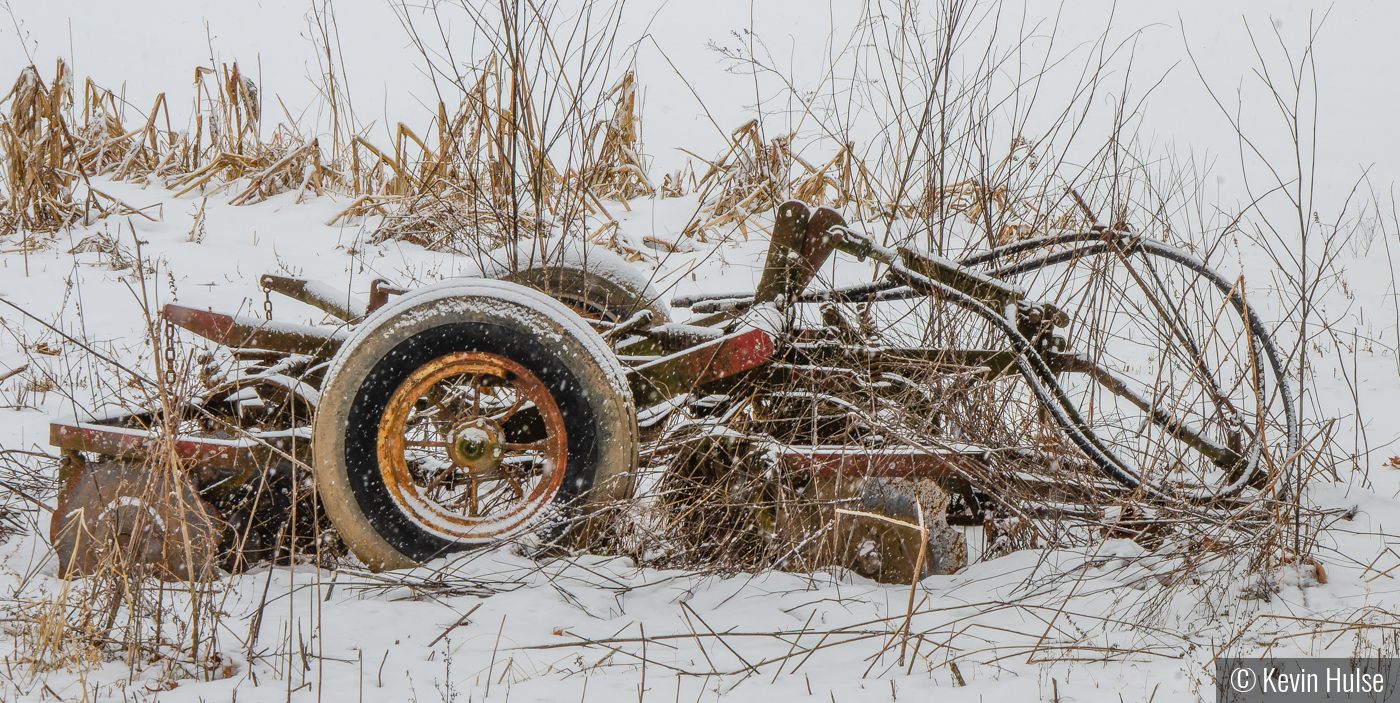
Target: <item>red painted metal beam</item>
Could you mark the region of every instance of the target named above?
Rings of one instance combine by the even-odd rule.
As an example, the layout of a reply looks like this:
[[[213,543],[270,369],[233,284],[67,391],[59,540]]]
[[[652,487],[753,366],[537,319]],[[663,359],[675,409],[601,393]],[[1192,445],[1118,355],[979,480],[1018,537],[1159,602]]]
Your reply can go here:
[[[643,408],[693,390],[702,385],[758,367],[769,361],[774,353],[773,339],[761,330],[754,329],[717,339],[629,370],[628,377],[637,407]]]
[[[261,438],[271,447],[249,439],[229,440],[213,438],[194,438],[181,436],[174,442],[175,456],[196,466],[240,471],[252,470],[265,466],[273,459],[274,447],[290,454],[294,443],[309,444],[309,439],[279,432],[279,436]],[[143,430],[69,421],[55,421],[50,424],[50,444],[61,449],[132,459],[144,459],[161,450],[161,440],[155,433]]]
[[[346,335],[341,331],[333,332],[322,328],[243,317],[167,304],[163,311],[164,319],[221,345],[236,348],[250,348],[326,357],[332,356],[344,341]]]

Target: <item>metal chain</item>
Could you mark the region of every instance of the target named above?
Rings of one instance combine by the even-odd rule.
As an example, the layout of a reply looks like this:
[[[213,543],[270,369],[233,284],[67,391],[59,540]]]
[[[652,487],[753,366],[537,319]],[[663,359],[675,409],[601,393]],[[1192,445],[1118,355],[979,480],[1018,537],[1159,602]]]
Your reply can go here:
[[[263,289],[265,295],[264,304],[265,319],[270,322],[273,316],[273,308],[270,295],[271,291],[270,288],[264,286]]]
[[[175,326],[169,319],[164,322],[164,347],[163,351],[164,361],[164,379],[167,387],[173,387],[176,381],[176,371]]]

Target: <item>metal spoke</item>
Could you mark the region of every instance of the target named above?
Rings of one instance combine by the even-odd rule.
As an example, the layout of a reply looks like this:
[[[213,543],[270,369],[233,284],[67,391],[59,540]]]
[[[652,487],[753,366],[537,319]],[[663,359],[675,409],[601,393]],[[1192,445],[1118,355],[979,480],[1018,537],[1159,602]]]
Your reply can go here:
[[[444,470],[436,477],[423,489],[422,494],[425,496],[430,493],[443,482],[443,480],[449,476],[456,474],[456,467],[451,467]]]
[[[516,414],[525,402],[527,398],[522,394],[517,392],[517,396],[515,402],[503,413],[490,418],[496,422],[503,423],[507,421]]]

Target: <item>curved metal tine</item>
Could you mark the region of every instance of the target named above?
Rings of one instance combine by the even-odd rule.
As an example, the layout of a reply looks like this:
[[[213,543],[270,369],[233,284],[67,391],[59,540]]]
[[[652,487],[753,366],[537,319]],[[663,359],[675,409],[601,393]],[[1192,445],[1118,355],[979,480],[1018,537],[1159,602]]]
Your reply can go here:
[[[1180,340],[1190,354],[1194,373],[1198,373],[1213,392],[1213,401],[1221,412],[1230,414],[1239,419],[1239,412],[1220,391],[1220,384],[1207,367],[1199,346],[1188,330],[1183,329],[1185,325],[1179,309],[1169,307],[1163,304],[1143,280],[1120,248],[1115,247],[1114,252],[1124,264],[1125,268],[1138,282],[1157,311],[1159,316],[1164,318],[1173,334]],[[1170,292],[1162,281],[1151,261],[1144,256],[1145,265],[1159,292],[1170,297]],[[1194,275],[1198,281],[1202,277],[1198,273]]]
[[[439,413],[430,408],[420,411],[415,407],[406,420],[404,425],[405,445],[416,445],[420,440],[407,440],[410,429],[420,429],[431,435],[445,437],[450,430],[452,419],[451,414],[447,412]],[[430,398],[430,405],[435,404]],[[420,446],[433,446],[428,444]]]
[[[1088,375],[1110,392],[1136,406],[1150,418],[1153,423],[1163,428],[1173,437],[1187,444],[1200,452],[1221,468],[1233,468],[1242,459],[1237,453],[1227,447],[1222,447],[1203,435],[1200,430],[1175,417],[1169,412],[1161,408],[1157,402],[1149,400],[1128,386],[1122,377],[1097,363],[1090,361],[1087,367],[1078,370]]]
[[[1178,318],[1170,324],[1174,333],[1185,347],[1185,351],[1173,348],[1169,350],[1184,360],[1190,369],[1190,374],[1203,380],[1203,391],[1209,390],[1208,400],[1224,418],[1232,418],[1238,426],[1246,425],[1244,418],[1227,393],[1223,389],[1217,374],[1213,373],[1205,361],[1202,344],[1195,339],[1180,318],[1179,310],[1173,308],[1172,313]],[[1213,319],[1207,340],[1215,338],[1225,342],[1225,337],[1220,332],[1219,322],[1229,304],[1228,298],[1223,300],[1220,308]],[[1239,432],[1226,430],[1225,434],[1232,445],[1239,446]],[[1253,340],[1245,326],[1236,337],[1244,335],[1246,344],[1253,345]],[[1237,389],[1244,380],[1243,375],[1230,386],[1231,393]],[[1160,285],[1160,280],[1149,261],[1149,269]],[[1253,365],[1247,363],[1246,368]]]
[[[1203,379],[1205,388],[1210,388],[1210,402],[1225,416],[1240,417],[1237,411],[1221,391],[1217,379],[1204,369],[1204,361],[1194,338],[1182,326],[1179,310],[1167,311],[1156,292],[1171,294],[1148,262],[1157,289],[1153,291],[1137,272],[1121,251],[1114,249],[1115,254],[1146,295],[1153,309],[1149,310],[1131,296],[1121,295],[1114,296],[1120,304],[1125,304],[1129,311],[1146,320],[1152,311],[1166,323],[1173,336],[1186,346],[1189,356],[1174,344],[1163,350],[1163,364],[1167,354],[1183,359],[1194,375]],[[1115,379],[1118,383],[1106,382],[1100,372],[1113,373],[1095,363],[1099,373],[1089,373],[1102,385],[1112,393],[1136,405],[1157,425],[1167,430],[1170,435],[1192,446],[1216,463],[1238,461],[1239,457],[1233,450],[1223,448],[1204,436],[1202,432],[1162,409],[1157,401],[1147,404],[1143,396],[1120,384],[1123,379]],[[1130,395],[1119,392],[1120,388]]]

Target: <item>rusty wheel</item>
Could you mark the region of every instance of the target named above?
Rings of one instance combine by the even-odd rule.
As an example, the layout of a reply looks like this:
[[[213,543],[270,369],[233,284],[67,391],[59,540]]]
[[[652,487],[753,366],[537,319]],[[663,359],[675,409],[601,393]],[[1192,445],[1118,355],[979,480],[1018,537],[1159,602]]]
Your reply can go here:
[[[488,276],[521,284],[543,292],[587,319],[619,324],[642,309],[651,310],[653,326],[671,322],[669,307],[650,283],[650,279],[629,262],[601,246],[585,247],[579,240],[544,240],[516,247],[514,257],[504,256],[486,266]]]
[[[420,521],[435,523],[460,540],[487,539],[536,514],[550,502],[561,487],[568,450],[564,417],[545,385],[525,367],[503,356],[484,352],[459,352],[442,356],[416,369],[391,397],[378,427],[379,466],[385,484],[402,507]]]
[[[107,569],[121,574],[144,568],[165,581],[203,580],[215,576],[214,561],[221,535],[221,523],[216,511],[204,502],[182,474],[172,469],[119,460],[92,465],[78,459],[71,467],[51,523],[50,537],[59,563],[59,574],[66,577],[87,577]]]
[[[372,568],[399,568],[542,528],[552,536],[604,500],[627,496],[638,451],[635,412],[622,368],[595,331],[565,306],[534,290],[503,281],[478,279],[440,284],[403,297],[368,318],[342,348],[327,374],[315,422],[313,450],[318,486],[326,510],[353,553]]]
[[[602,332],[644,310],[651,313],[649,327],[672,323],[670,308],[651,282],[651,278],[619,255],[600,246],[588,246],[576,239],[562,240],[534,240],[511,249],[497,251],[493,260],[487,261],[483,272],[489,277],[521,284],[542,292],[560,302]],[[666,427],[672,409],[668,406],[664,411],[651,414],[639,422],[639,439],[646,444],[659,439]]]

